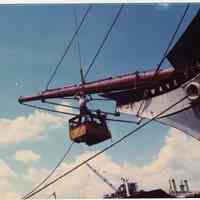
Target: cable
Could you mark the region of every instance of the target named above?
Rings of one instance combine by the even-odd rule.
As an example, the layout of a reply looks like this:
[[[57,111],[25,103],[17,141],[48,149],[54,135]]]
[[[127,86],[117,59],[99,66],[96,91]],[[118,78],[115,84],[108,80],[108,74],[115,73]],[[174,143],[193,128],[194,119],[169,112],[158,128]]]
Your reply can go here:
[[[78,55],[79,65],[80,69],[81,83],[84,84],[85,82],[83,75],[82,61],[81,56],[81,52],[80,43],[79,34],[77,34],[77,41]],[[75,30],[77,26],[77,16],[76,9],[74,6],[74,11],[75,25]]]
[[[79,61],[80,69],[82,69],[82,64],[81,53],[80,44],[79,35],[77,32],[77,41],[78,53],[78,57]],[[77,14],[76,9],[74,6],[74,11],[75,25],[75,29],[77,29],[78,23]]]
[[[35,187],[34,189],[22,198],[22,199],[26,199],[27,196],[30,195],[35,191],[49,179],[53,174],[56,170],[61,164],[69,153],[72,148],[72,147],[74,143],[75,142],[72,142],[69,147],[66,151],[61,159],[57,164],[55,167],[49,174],[41,183],[36,186]]]
[[[58,69],[62,62],[63,62],[64,58],[68,52],[76,36],[80,30],[80,29],[82,26],[87,16],[92,8],[92,5],[88,6],[88,7],[80,23],[77,29],[74,33],[64,52],[64,53],[61,57],[52,74],[50,77],[50,78],[47,83],[46,88],[47,91],[48,89],[48,88],[51,82],[56,74]]]
[[[28,194],[23,197],[23,199],[25,199],[29,198],[57,181],[80,167],[89,161],[95,158],[96,157],[122,141],[126,138],[134,133],[137,133],[137,131],[145,126],[154,120],[161,115],[166,112],[179,103],[183,101],[186,97],[185,97],[180,100],[166,109],[162,112],[152,118],[138,127],[121,138],[114,143],[113,143],[99,152],[95,154],[89,158],[65,173],[51,182],[47,184],[38,190],[36,192],[36,188],[37,190],[55,171],[65,158],[66,156],[69,152],[73,144],[74,143],[72,143],[62,159],[61,160],[47,177],[37,186]],[[87,76],[96,59],[104,45],[110,33],[120,14],[123,7],[123,5],[122,4],[108,32],[101,45],[92,61],[85,74],[85,78]],[[172,37],[167,49],[166,50],[163,57],[156,70],[156,74],[164,60],[168,51],[181,24],[189,8],[189,4],[188,3],[184,13],[184,14],[181,19],[175,32]],[[51,81],[55,75],[62,61],[68,50],[69,49],[67,49],[61,59],[47,84],[47,90]],[[75,32],[75,36],[78,33],[79,29]],[[72,38],[71,42],[72,40],[73,42],[73,36]],[[71,45],[70,43],[69,48]]]
[[[77,114],[73,113],[59,111],[47,108],[33,105],[24,103],[21,103],[22,105],[36,109],[41,110],[42,110],[50,112],[58,113],[68,115],[77,116]]]
[[[115,101],[113,99],[99,98],[93,98],[92,96],[92,101]]]
[[[103,149],[90,157],[84,161],[74,167],[70,170],[66,172],[62,175],[58,177],[44,186],[26,197],[25,199],[27,199],[40,192],[51,185],[58,181],[67,175],[71,173],[85,164],[96,157],[108,150],[122,141],[131,135],[136,135],[138,133],[137,131],[144,127],[166,112],[171,109],[175,106],[183,101],[188,97],[186,95],[185,97],[181,99],[164,110],[139,126],[132,131],[125,135],[115,142],[108,146]]]
[[[80,107],[68,105],[64,104],[51,101],[46,100],[42,103],[45,103],[53,105],[60,106],[68,108],[77,109],[75,110],[80,110]]]
[[[77,101],[78,100],[74,97],[58,97],[54,99],[62,99],[73,100]]]
[[[173,33],[171,38],[166,49],[160,62],[157,66],[156,71],[155,69],[155,73],[152,79],[154,82],[154,80],[157,75],[159,71],[161,66],[165,59],[172,44],[179,29],[181,25],[182,24],[185,17],[190,6],[190,4],[189,2],[186,6],[186,7],[182,16],[181,17],[179,22],[176,28],[174,33]],[[141,102],[137,115],[138,115],[139,117],[140,113],[141,108],[145,101],[145,99]]]
[[[51,101],[44,100],[43,103],[45,103],[53,105],[60,106],[68,108],[77,109],[75,110],[80,110],[80,107],[73,106],[64,104]],[[56,112],[64,114],[67,114],[75,116],[78,114],[63,112],[54,110],[46,108],[35,106],[28,104],[23,103],[22,105],[27,105],[31,107],[39,109],[48,111],[52,112]],[[119,116],[118,113],[114,112],[116,113],[111,112],[103,111],[96,109],[87,109],[91,112],[96,112],[101,111],[102,113],[114,116]]]
[[[182,16],[180,19],[180,20],[177,26],[175,31],[172,36],[166,49],[160,62],[157,67],[155,73],[155,77],[157,74],[157,73],[159,70],[167,55],[168,51],[170,48],[172,44],[179,29],[181,25],[182,24],[185,17],[190,6],[190,4],[189,2],[186,6],[186,7]]]
[[[116,101],[112,99],[100,98],[93,98],[93,96],[91,101]],[[58,99],[64,99],[73,100],[77,100],[75,98],[65,97],[61,97]]]
[[[134,121],[124,120],[118,119],[106,118],[107,121],[118,122],[127,123],[134,124],[138,124],[138,122]]]
[[[161,115],[163,114],[181,102],[187,98],[187,96],[185,96],[185,97],[181,99],[172,105],[168,107],[168,108],[156,115],[152,118],[145,122],[135,129],[124,136],[122,137],[118,140],[105,148],[92,156],[86,160],[82,162],[78,165],[77,165],[73,168],[70,170],[66,172],[62,175],[55,179],[51,182],[44,186],[38,190],[34,192],[26,198],[25,199],[29,198],[34,195],[38,193],[47,187],[56,182],[60,179],[69,174],[80,167],[96,157],[103,153],[114,146],[122,141],[126,138],[133,134],[134,133],[136,134],[138,130],[139,130],[147,125],[157,118]]]
[[[86,71],[85,76],[84,74],[84,78],[85,80],[87,76],[92,67],[95,62],[95,61],[100,53],[102,49],[103,48],[106,41],[107,41],[108,37],[110,34],[120,15],[124,6],[123,4],[122,4],[119,9],[109,29],[102,42],[100,46],[92,60],[87,70]]]
[[[36,109],[40,110],[44,110],[44,111],[57,113],[62,114],[74,116],[77,116],[78,114],[66,112],[60,111],[55,110],[43,107],[33,105],[24,103],[22,103],[22,105]],[[80,108],[74,106],[66,105],[59,103],[49,101],[45,101],[42,103],[47,103],[49,104],[61,106],[69,108],[71,108],[75,109],[80,110]],[[129,120],[124,120],[116,119],[109,118],[105,119],[108,120],[118,122],[132,123],[136,123],[137,122],[127,121]],[[107,112],[105,111],[100,111],[103,113],[110,115],[116,116],[116,113]],[[90,109],[91,112],[96,112],[99,110],[92,110]]]

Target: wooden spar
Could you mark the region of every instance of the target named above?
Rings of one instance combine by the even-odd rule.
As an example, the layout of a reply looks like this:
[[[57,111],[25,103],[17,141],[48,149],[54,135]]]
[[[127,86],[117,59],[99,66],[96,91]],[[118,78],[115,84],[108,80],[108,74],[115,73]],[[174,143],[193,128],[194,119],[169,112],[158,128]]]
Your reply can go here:
[[[155,75],[155,70],[151,70],[153,71],[147,71],[136,74],[136,73],[125,75],[99,80],[78,85],[74,85],[66,87],[48,90],[47,91],[43,91],[37,95],[33,96],[29,96],[21,97],[18,99],[20,103],[33,101],[49,99],[56,98],[68,97],[76,95],[81,91],[82,91],[86,94],[103,93],[112,91],[117,90],[129,89],[135,87],[141,87],[150,84],[152,84],[153,79]],[[169,68],[161,70],[157,73],[157,74],[154,80],[156,82],[158,82],[162,80],[172,78],[177,75],[178,72],[173,69],[175,68]]]

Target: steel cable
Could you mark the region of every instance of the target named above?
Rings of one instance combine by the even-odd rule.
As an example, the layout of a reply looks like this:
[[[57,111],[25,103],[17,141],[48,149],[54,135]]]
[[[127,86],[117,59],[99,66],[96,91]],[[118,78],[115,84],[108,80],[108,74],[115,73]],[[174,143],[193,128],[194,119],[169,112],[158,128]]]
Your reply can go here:
[[[157,73],[159,70],[166,57],[169,50],[174,40],[176,35],[179,30],[181,25],[182,25],[184,19],[190,6],[190,4],[189,2],[186,6],[186,7],[182,16],[181,17],[179,22],[176,28],[174,33],[173,34],[170,40],[166,49],[160,62],[157,66],[155,73],[155,77],[157,74]]]
[[[138,127],[121,138],[107,147],[100,151],[81,163],[65,173],[39,189],[38,188],[48,180],[63,161],[71,149],[73,144],[74,143],[71,144],[69,148],[66,152],[63,157],[56,166],[46,178],[29,193],[22,198],[26,199],[38,193],[52,184],[56,182],[60,179],[69,174],[80,167],[96,157],[114,146],[122,141],[126,138],[135,133],[136,134],[138,130],[139,130],[169,110],[184,100],[187,97],[185,97],[180,100],[166,109],[162,112],[150,119],[146,122],[142,124]],[[87,10],[77,30],[74,34],[68,46],[60,60],[55,69],[47,84],[46,90],[48,87],[50,83],[54,77],[58,69],[69,49],[75,37],[78,33],[80,28],[91,8],[91,5]],[[98,50],[87,70],[85,74],[84,78],[86,78],[94,63],[105,43],[110,33],[120,14],[123,7],[123,5],[121,5],[120,9],[119,9],[115,18],[111,26]],[[173,35],[165,52],[162,59],[161,60],[157,67],[155,74],[156,75],[160,68],[167,55],[168,51],[171,46],[176,35],[179,29],[188,10],[190,4],[188,3],[186,7],[185,11],[178,25],[176,30]]]
[[[181,24],[182,24],[185,17],[190,6],[190,4],[189,2],[186,6],[186,7],[183,14],[180,19],[179,23],[178,23],[176,28],[173,34],[172,35],[172,36],[164,53],[160,62],[157,66],[156,71],[155,69],[155,73],[152,79],[153,82],[154,80],[157,75],[159,71],[161,66],[166,58],[169,50],[171,46],[172,45],[174,40],[177,33],[180,28]],[[140,116],[140,112],[141,108],[145,102],[145,99],[141,102],[137,115]]]
[[[119,9],[110,27],[103,40],[95,55],[92,60],[89,66],[84,75],[84,80],[85,80],[92,67],[101,51],[104,46],[106,41],[107,41],[108,37],[110,34],[120,15],[124,6],[123,4],[122,4]]]
[[[82,26],[87,16],[91,10],[92,9],[92,5],[90,5],[87,9],[79,25],[73,35],[65,50],[63,55],[61,57],[52,74],[50,77],[50,78],[47,83],[46,88],[47,91],[48,89],[48,88],[51,82],[55,76],[57,72],[59,67],[63,61],[64,59],[64,58],[68,52],[73,42],[76,37],[77,34],[79,33],[80,29]]]
[[[85,164],[96,157],[100,155],[114,146],[121,142],[128,137],[134,134],[135,136],[138,132],[138,131],[155,120],[160,116],[171,109],[175,106],[183,101],[188,97],[186,96],[183,98],[182,98],[178,101],[167,108],[161,112],[139,126],[132,131],[128,133],[124,136],[120,138],[120,139],[108,146],[103,149],[90,157],[84,161],[74,167],[63,174],[47,184],[34,192],[31,194],[30,195],[26,195],[26,198],[24,199],[27,199],[31,197],[40,192],[51,185],[55,183],[67,175],[71,173]]]
[[[52,171],[48,174],[49,175],[40,182],[42,183],[39,183],[36,187],[35,185],[34,189],[23,197],[21,198],[24,199],[25,199],[34,192],[42,185],[53,175],[56,170],[61,164],[65,159],[70,152],[74,143],[73,141],[67,149],[63,156]]]

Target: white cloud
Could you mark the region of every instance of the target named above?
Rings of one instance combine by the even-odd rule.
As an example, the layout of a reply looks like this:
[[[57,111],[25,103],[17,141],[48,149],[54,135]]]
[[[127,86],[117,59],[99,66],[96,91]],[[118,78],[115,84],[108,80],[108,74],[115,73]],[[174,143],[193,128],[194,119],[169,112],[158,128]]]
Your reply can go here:
[[[111,192],[111,189],[106,185],[95,175],[90,171],[89,170],[87,166],[84,166],[79,169],[78,170],[73,172],[73,173],[62,180],[55,184],[54,184],[47,189],[40,193],[35,196],[35,198],[44,198],[48,197],[51,193],[55,191],[57,193],[57,197],[60,198],[64,198],[91,197],[95,198],[96,197],[100,197],[103,195],[104,191],[108,191]],[[40,169],[31,168],[27,172],[23,177],[23,180],[28,181],[32,184],[32,188],[33,187],[39,183],[48,175],[50,171],[44,168]],[[96,152],[90,152],[88,153],[82,154],[82,155],[76,158],[74,162],[70,163],[63,163],[58,170],[48,182],[58,176],[62,174],[76,165],[86,158],[90,156]],[[91,164],[94,163],[96,167],[97,165],[102,166],[102,162],[106,162],[106,166],[111,167],[119,167],[115,165],[116,164],[111,162],[110,158],[108,156],[102,155],[95,161],[97,162],[92,161]],[[110,177],[112,178],[112,174]],[[108,175],[110,175],[109,172]]]
[[[72,106],[69,102],[62,100],[64,101],[62,101],[59,103],[66,106],[60,106],[62,105],[55,106],[55,108],[57,111],[64,112],[73,113],[74,115],[75,112],[73,108],[67,107],[68,106]],[[70,118],[70,116],[67,117]]]
[[[4,160],[0,159],[0,177],[3,178],[15,178],[17,175],[15,173],[8,165]]]
[[[129,180],[138,182],[140,189],[150,190],[156,188],[162,188],[168,191],[168,178],[176,178],[178,182],[182,179],[188,179],[192,189],[197,190],[200,186],[199,172],[200,166],[200,144],[199,142],[175,129],[170,129],[170,133],[166,138],[165,144],[161,149],[159,153],[153,161],[146,165],[141,167],[133,164],[129,163],[120,164],[112,160],[111,157],[106,154],[101,155],[90,162],[90,164],[94,167],[117,187],[120,182],[120,177],[129,177]],[[81,197],[94,198],[100,197],[104,194],[113,191],[105,184],[85,166],[84,166],[67,176],[61,181],[55,184],[54,184],[42,193],[38,194],[36,197],[45,197],[55,191],[56,191],[58,198],[77,197],[75,198]],[[31,169],[23,176],[33,184],[33,185],[38,183],[42,179],[49,173],[48,170],[43,168],[44,169]],[[87,152],[76,157],[74,161],[69,163],[63,163],[59,170],[54,176],[54,178],[72,168],[82,160],[84,160],[96,152]]]
[[[15,180],[19,177],[18,176],[4,160],[0,159],[0,189],[1,199],[7,200],[19,198],[19,196],[15,191],[15,187],[13,183],[13,180]]]
[[[17,143],[33,138],[37,137],[45,133],[47,129],[58,128],[64,125],[64,119],[63,119],[59,117],[45,112],[35,111],[32,113],[27,117],[25,116],[21,116],[17,117],[14,119],[6,119],[1,118],[0,121],[0,132],[2,133],[6,133],[3,135],[5,136],[0,138],[0,144],[10,144]]]
[[[38,161],[40,159],[40,155],[30,150],[20,150],[16,152],[14,157],[15,157],[16,160],[19,161],[26,163],[34,161]]]
[[[3,135],[5,136],[0,138],[0,144],[13,144],[25,141],[30,139],[34,139],[35,140],[42,137],[47,131],[48,130],[63,127],[67,120],[70,119],[70,115],[65,117],[52,114],[35,110],[30,115],[26,116],[19,116],[13,119],[4,118],[0,118],[0,132],[2,133],[6,133]],[[60,106],[55,106],[55,110],[66,112],[70,112],[73,113],[73,110],[69,108]],[[63,101],[62,103],[67,105],[71,105],[67,101]]]
[[[49,172],[50,171],[44,168],[39,169],[39,170],[35,168],[30,168],[26,171],[28,172],[22,176],[25,181],[28,181],[34,184],[38,184],[41,178],[42,180],[44,176],[45,178],[48,174]],[[37,175],[41,174],[40,175],[40,176]]]

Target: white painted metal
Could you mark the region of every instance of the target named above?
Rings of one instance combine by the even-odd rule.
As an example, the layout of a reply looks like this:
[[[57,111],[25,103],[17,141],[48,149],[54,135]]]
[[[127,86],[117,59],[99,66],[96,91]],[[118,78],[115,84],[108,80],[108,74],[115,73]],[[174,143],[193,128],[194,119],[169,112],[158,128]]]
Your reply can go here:
[[[160,117],[157,121],[168,125],[178,129],[186,133],[187,134],[192,136],[199,140],[200,140],[200,105],[196,106],[192,105],[190,100],[187,98],[182,102],[171,109],[161,116]],[[150,119],[178,101],[179,100],[186,96],[186,93],[184,87],[181,87],[169,92],[152,98],[144,101],[133,102],[133,103],[119,107],[118,108],[119,111],[123,113],[131,114],[137,116],[140,105],[142,105],[139,114],[140,117]]]
[[[163,111],[170,106],[174,104],[179,100],[185,97],[186,95],[184,89],[180,87],[180,88],[174,90],[169,92],[143,101],[143,100],[129,104],[118,107],[118,110],[123,113],[131,114],[135,115],[139,114],[140,117],[147,118],[151,118]],[[178,104],[172,109],[168,111],[164,114],[162,115],[167,115],[181,110],[186,108],[190,106],[190,101],[187,99],[186,99],[180,104]],[[140,112],[138,113],[140,106],[141,106]]]

